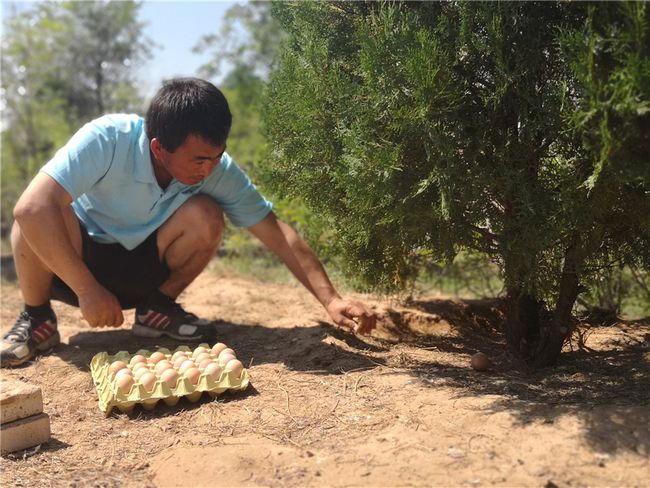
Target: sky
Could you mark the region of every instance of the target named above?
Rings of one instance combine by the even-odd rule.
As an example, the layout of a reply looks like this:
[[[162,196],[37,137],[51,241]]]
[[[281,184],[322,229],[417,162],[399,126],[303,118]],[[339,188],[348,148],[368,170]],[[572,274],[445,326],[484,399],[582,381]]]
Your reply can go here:
[[[192,48],[203,35],[218,33],[223,25],[223,17],[228,8],[238,2],[213,0],[196,1],[162,0],[143,1],[138,19],[146,24],[144,34],[157,44],[152,51],[153,59],[141,68],[138,73],[142,84],[142,92],[145,96],[152,95],[158,88],[162,80],[179,75],[196,75],[198,68],[208,60],[210,54],[199,55],[192,53]],[[36,1],[27,1],[9,2],[2,0],[2,15],[10,15],[11,9],[20,10],[30,8]],[[227,70],[227,65],[223,65],[224,71]],[[218,78],[211,80],[218,83]]]
[[[163,79],[179,75],[196,75],[198,68],[208,60],[210,54],[199,55],[192,53],[192,48],[203,35],[217,33],[221,30],[224,13],[236,2],[220,1],[173,1],[158,0],[143,2],[140,12],[140,20],[146,23],[145,34],[157,44],[153,51],[154,58],[141,70],[140,77],[144,82],[143,92],[149,94],[155,92]]]

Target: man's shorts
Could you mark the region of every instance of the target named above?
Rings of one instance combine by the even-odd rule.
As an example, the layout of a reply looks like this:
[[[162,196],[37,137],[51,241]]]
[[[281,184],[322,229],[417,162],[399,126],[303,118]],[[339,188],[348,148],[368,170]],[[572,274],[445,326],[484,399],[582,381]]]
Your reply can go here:
[[[145,299],[149,293],[158,288],[162,283],[168,279],[170,272],[165,262],[160,262],[157,244],[157,232],[153,233],[142,243],[130,252],[120,244],[102,244],[92,240],[85,228],[80,221],[80,227],[82,238],[82,259],[98,282],[116,296],[123,309],[133,308]],[[74,306],[78,306],[78,299],[76,295],[59,277],[55,275],[52,286],[52,298]]]

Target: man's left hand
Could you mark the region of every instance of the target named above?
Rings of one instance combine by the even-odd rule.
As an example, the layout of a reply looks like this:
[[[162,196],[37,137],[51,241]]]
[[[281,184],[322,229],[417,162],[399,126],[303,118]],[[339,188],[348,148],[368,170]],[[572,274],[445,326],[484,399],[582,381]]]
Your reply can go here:
[[[376,315],[364,304],[358,300],[343,298],[335,298],[325,307],[329,314],[336,324],[350,329],[359,334],[366,335],[376,327]]]

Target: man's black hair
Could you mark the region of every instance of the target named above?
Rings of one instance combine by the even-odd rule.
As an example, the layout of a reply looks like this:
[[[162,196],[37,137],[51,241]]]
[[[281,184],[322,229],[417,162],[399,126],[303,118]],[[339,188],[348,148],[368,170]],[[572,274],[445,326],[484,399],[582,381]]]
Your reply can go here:
[[[157,138],[168,152],[173,152],[184,142],[188,135],[198,135],[213,146],[220,146],[225,144],[232,122],[232,118],[228,103],[222,92],[215,86],[207,81],[196,78],[177,78],[165,81],[163,85],[153,98],[146,113],[145,123],[146,133],[149,140]]]

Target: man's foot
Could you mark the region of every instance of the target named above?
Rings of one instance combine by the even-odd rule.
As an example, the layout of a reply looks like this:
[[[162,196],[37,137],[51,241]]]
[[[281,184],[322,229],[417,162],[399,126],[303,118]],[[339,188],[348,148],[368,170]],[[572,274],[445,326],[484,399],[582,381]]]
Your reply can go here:
[[[14,325],[3,337],[0,346],[0,367],[9,367],[19,365],[33,358],[39,353],[47,351],[60,343],[60,337],[57,327],[57,322],[56,317],[52,316],[45,320],[33,318],[26,312],[22,312]]]
[[[166,336],[177,340],[196,341],[213,341],[216,337],[216,331],[212,322],[200,318],[193,314],[186,311],[177,303],[170,299],[169,303],[163,304],[150,304],[137,306],[135,316],[136,320],[132,328],[133,334],[140,337],[156,338]]]

